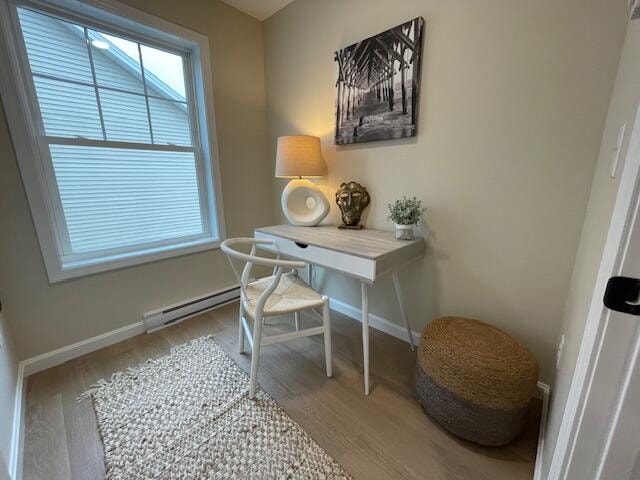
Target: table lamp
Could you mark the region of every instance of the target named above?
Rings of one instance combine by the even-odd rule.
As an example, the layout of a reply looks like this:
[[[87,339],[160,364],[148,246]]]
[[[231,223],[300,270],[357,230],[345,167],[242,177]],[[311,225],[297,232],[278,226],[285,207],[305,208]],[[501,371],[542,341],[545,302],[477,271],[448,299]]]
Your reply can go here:
[[[291,224],[298,226],[316,226],[329,214],[329,202],[317,186],[307,178],[321,178],[325,170],[325,164],[321,154],[320,141],[318,137],[303,135],[278,137],[275,176],[279,178],[292,178],[282,193],[281,204],[284,215]]]

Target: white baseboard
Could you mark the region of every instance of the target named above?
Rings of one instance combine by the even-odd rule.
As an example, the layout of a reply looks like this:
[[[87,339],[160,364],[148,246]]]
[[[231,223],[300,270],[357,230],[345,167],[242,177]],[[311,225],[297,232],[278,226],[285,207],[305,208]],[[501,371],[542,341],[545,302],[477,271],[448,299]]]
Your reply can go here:
[[[14,417],[12,427],[12,442],[9,466],[9,473],[12,480],[19,480],[21,476],[21,468],[23,433],[23,424],[26,387],[26,380],[28,376],[58,365],[81,356],[130,338],[144,332],[143,321],[135,323],[61,348],[28,359],[20,362],[18,366],[17,381],[14,405]]]
[[[28,359],[22,362],[25,377],[53,367],[100,349],[128,339],[145,332],[144,326],[142,321],[140,321],[96,336]]]
[[[536,391],[536,397],[542,400],[542,406],[534,474],[534,480],[544,480],[542,477],[542,459],[544,448],[544,438],[545,438],[549,404],[550,388],[548,384],[538,381]],[[407,333],[404,327],[377,315],[370,313],[370,326],[395,337],[405,341],[407,340]],[[358,321],[362,321],[361,309],[345,303],[334,298],[330,298],[330,303],[332,309]],[[413,340],[415,345],[419,345],[420,333],[412,331]]]
[[[137,322],[132,324],[55,350],[20,362],[18,368],[12,437],[12,444],[9,471],[12,480],[21,480],[21,466],[23,432],[23,422],[26,386],[26,378],[31,375],[100,349],[128,339],[145,332],[144,322]],[[542,480],[541,475],[542,455],[544,447],[544,440],[549,402],[550,387],[541,381],[537,383],[537,396],[543,401],[534,476],[534,480]],[[400,339],[406,341],[408,336],[405,328],[375,314],[370,314],[370,326],[376,329]],[[353,306],[332,298],[331,303],[331,308],[336,311],[361,322],[361,310]],[[420,332],[411,331],[415,345],[419,344]]]
[[[378,330],[404,341],[407,341],[407,333],[405,327],[394,323],[386,319],[375,314],[370,313],[370,326]],[[331,297],[330,302],[330,307],[334,310],[358,321],[362,323],[362,313],[360,309]],[[420,333],[412,330],[413,341],[416,346],[419,343]]]
[[[28,376],[56,366],[84,355],[123,341],[146,332],[144,322],[140,321],[75,343],[19,362],[15,401],[14,405],[14,420],[12,426],[12,441],[9,471],[12,480],[19,480],[21,476],[21,467],[23,432],[23,422],[26,386],[26,380]]]

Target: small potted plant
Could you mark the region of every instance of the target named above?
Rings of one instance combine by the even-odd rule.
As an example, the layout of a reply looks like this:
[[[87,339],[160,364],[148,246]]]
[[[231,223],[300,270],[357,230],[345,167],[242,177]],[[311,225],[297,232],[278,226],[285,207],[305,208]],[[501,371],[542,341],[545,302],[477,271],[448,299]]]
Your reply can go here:
[[[388,219],[395,222],[396,239],[407,240],[411,240],[415,237],[413,228],[421,219],[423,212],[427,209],[422,207],[422,201],[415,197],[408,199],[404,196],[402,200],[396,200],[393,204],[388,204],[389,214]]]

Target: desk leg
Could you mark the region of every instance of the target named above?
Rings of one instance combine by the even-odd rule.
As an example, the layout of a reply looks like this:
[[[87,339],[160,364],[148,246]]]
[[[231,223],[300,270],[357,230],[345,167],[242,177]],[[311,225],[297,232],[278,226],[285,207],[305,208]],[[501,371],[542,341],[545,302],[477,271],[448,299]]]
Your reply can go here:
[[[401,289],[397,273],[393,273],[392,277],[396,295],[397,300],[399,304],[400,310],[406,327],[408,338],[412,352],[415,348],[413,341],[412,333],[407,315],[405,311],[403,302]]]
[[[370,388],[369,387],[369,312],[367,283],[361,281],[362,320],[362,329],[363,351],[364,379],[364,387],[365,395],[369,395]]]

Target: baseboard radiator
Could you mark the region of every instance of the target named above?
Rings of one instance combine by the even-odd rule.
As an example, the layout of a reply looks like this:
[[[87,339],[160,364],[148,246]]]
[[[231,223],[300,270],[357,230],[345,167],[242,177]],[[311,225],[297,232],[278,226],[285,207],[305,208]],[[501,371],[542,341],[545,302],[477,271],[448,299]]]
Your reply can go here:
[[[233,286],[190,299],[152,311],[148,312],[143,315],[143,322],[147,333],[149,333],[180,322],[196,315],[237,300],[240,296],[240,288],[238,284]]]

